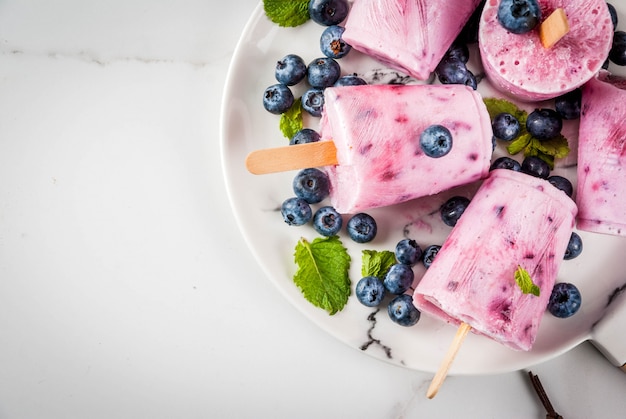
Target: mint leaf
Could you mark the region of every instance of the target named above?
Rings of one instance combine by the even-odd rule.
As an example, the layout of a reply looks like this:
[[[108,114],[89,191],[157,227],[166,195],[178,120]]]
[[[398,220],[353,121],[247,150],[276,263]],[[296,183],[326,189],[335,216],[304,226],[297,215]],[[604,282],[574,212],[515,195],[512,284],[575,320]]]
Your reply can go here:
[[[283,27],[293,27],[301,25],[310,19],[308,8],[309,0],[264,0],[263,3],[266,16],[273,22]]]
[[[337,236],[317,238],[311,243],[302,237],[295,247],[294,259],[299,268],[293,278],[294,282],[300,289],[306,299],[314,305],[325,310],[332,315],[343,309],[351,292],[351,284],[348,273],[350,262],[350,257],[347,250]]]
[[[507,151],[512,155],[516,154],[527,148],[531,141],[533,136],[527,133],[519,136],[511,141],[507,147]]]
[[[298,98],[287,111],[281,114],[280,118],[279,127],[281,131],[286,138],[290,139],[299,131],[303,128],[303,122],[301,102],[301,98]]]
[[[521,126],[524,127],[526,122],[527,115],[526,111],[520,109],[513,103],[504,99],[494,98],[484,98],[483,100],[486,106],[491,119],[493,120],[498,114],[506,112],[511,114],[516,117],[519,121]]]
[[[396,263],[395,254],[389,251],[362,250],[362,266],[361,273],[362,277],[374,276],[380,279],[383,279],[389,269]]]
[[[532,294],[536,296],[540,296],[540,288],[535,284],[533,282],[529,274],[525,269],[518,265],[518,268],[515,273],[515,280],[517,284],[520,288],[524,294]]]

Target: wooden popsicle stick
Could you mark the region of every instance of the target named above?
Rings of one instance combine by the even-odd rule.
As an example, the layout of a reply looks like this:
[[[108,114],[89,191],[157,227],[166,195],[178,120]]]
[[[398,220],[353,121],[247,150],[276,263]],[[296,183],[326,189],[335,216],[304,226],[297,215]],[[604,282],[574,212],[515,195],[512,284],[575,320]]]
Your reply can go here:
[[[565,11],[563,8],[558,8],[539,25],[539,37],[544,48],[549,49],[559,41],[563,36],[569,32],[569,25]]]
[[[333,141],[320,141],[309,143],[292,145],[281,147],[265,149],[254,151],[249,154],[246,159],[246,166],[249,172],[256,174],[266,174],[306,168],[317,167],[337,164],[336,149]]]
[[[426,394],[429,399],[432,399],[437,393],[444,381],[451,365],[457,353],[471,328],[470,324],[464,323],[461,323],[451,344],[443,360],[428,389]]]

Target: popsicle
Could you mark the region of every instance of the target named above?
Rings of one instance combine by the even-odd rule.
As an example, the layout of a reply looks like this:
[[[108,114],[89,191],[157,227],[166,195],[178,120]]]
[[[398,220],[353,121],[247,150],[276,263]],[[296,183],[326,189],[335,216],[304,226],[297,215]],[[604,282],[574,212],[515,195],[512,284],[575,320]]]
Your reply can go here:
[[[578,164],[577,169],[578,179],[576,199],[579,209],[577,224],[578,229],[599,233],[626,236],[626,127],[623,123],[626,119],[626,79],[611,75],[603,70],[597,77],[591,80],[583,86],[578,146]]]
[[[343,39],[355,49],[373,57],[391,67],[421,80],[427,80],[476,8],[481,0],[448,0],[441,2],[422,0],[360,0],[354,2],[346,21]]]
[[[571,198],[545,180],[512,170],[495,169],[483,183],[445,242],[432,264],[416,287],[414,294],[414,303],[421,311],[456,325],[469,325],[473,332],[487,336],[513,349],[528,351],[532,347],[574,225],[577,206]],[[524,293],[514,277],[520,267],[528,273],[533,283],[539,287],[539,295]]]
[[[555,10],[560,9],[566,13],[568,32],[552,45],[543,45],[540,36],[542,25],[537,26],[528,33],[516,34],[507,31],[496,18],[500,0],[487,0],[479,24],[479,45],[483,66],[488,79],[496,88],[513,97],[525,101],[537,101],[553,98],[581,86],[598,72],[606,59],[611,46],[613,35],[613,27],[607,5],[605,0],[538,0],[541,10],[542,19],[550,18]]]

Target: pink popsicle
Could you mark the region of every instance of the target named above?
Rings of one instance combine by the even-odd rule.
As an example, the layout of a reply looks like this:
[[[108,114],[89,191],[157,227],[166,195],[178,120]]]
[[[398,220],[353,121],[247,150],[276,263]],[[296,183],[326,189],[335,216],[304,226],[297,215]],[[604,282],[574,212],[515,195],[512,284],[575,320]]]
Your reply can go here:
[[[354,48],[400,71],[422,80],[427,80],[480,2],[480,0],[449,0],[437,2],[422,0],[359,0],[354,2],[345,24],[344,40]]]
[[[537,27],[526,34],[513,34],[506,30],[497,20],[498,0],[488,0],[484,7],[479,26],[479,44],[483,66],[489,80],[496,88],[509,95],[524,101],[537,101],[553,98],[579,87],[594,76],[600,69],[607,57],[613,39],[613,26],[605,0],[538,0],[544,20],[557,8],[564,8],[569,24],[569,32],[551,48],[545,48],[541,43]]]
[[[432,194],[487,177],[492,153],[492,130],[489,115],[480,95],[468,87],[459,85],[366,85],[325,89],[325,103],[320,125],[321,140],[333,140],[337,150],[337,165],[325,167],[331,182],[330,200],[336,210],[342,213],[351,213],[371,208],[385,206]],[[419,138],[424,129],[435,124],[443,125],[451,132],[453,139],[452,150],[441,158],[428,157],[420,148]]]
[[[591,80],[583,87],[578,149],[578,179],[576,199],[579,209],[576,226],[580,229],[593,232],[626,236],[626,127],[623,123],[626,119],[626,79],[613,76],[603,70],[598,77]]]
[[[457,325],[463,322],[469,324],[474,332],[485,335],[511,348],[518,350],[530,350],[533,344],[571,234],[577,209],[573,200],[545,180],[505,169],[493,170],[483,183],[416,288],[413,302],[423,312]],[[524,294],[515,282],[515,272],[521,265],[540,289],[540,295]]]

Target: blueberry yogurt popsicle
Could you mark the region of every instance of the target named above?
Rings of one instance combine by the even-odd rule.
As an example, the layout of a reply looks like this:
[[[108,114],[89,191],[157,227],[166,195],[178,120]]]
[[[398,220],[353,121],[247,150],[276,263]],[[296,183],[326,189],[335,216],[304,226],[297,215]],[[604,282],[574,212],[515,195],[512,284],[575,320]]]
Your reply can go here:
[[[599,233],[626,236],[626,127],[624,123],[626,119],[626,79],[611,75],[603,70],[597,77],[591,80],[583,86],[579,134],[577,171],[578,177],[576,200],[579,210],[577,218],[577,227],[582,230]]]
[[[415,289],[413,302],[421,311],[456,325],[467,323],[475,333],[485,335],[515,350],[529,351],[533,344],[574,226],[577,208],[573,200],[546,180],[508,169],[495,169],[483,183],[444,243],[437,256]],[[539,295],[524,293],[516,281],[515,274],[520,267],[530,275],[533,283],[539,287]]]
[[[330,181],[330,201],[339,213],[351,213],[371,208],[386,206],[433,194],[487,177],[492,153],[492,130],[489,115],[480,95],[467,86],[457,85],[366,85],[327,88],[325,92],[325,105],[320,124],[321,141],[335,141],[337,164],[325,167]]]

